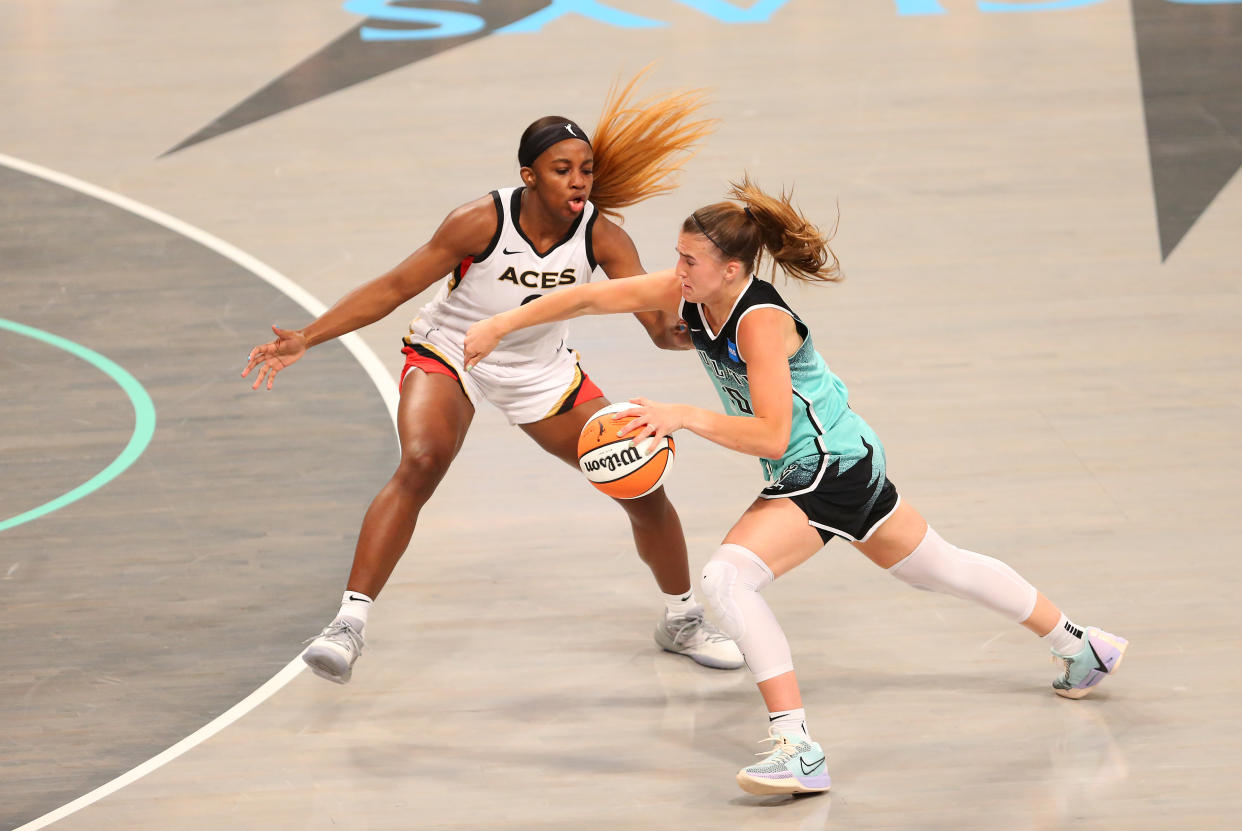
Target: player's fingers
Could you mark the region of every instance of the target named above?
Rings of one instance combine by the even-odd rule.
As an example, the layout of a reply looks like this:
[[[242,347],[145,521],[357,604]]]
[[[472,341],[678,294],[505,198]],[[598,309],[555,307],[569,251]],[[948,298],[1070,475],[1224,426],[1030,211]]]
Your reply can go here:
[[[628,421],[618,432],[618,436],[624,436],[638,429],[648,422],[645,415],[635,411],[626,411],[613,417],[615,421]]]
[[[661,424],[652,424],[652,441],[648,452],[654,452],[657,446],[671,431]]]
[[[269,383],[276,370],[273,364],[269,361],[264,361],[260,367],[259,373],[256,382],[256,388],[264,384]]]
[[[627,409],[616,412],[611,417],[614,422],[633,419],[645,416],[643,409],[638,404]]]
[[[650,424],[642,426],[644,427],[634,435],[631,440],[633,446],[637,447],[644,441],[655,433],[656,428]]]

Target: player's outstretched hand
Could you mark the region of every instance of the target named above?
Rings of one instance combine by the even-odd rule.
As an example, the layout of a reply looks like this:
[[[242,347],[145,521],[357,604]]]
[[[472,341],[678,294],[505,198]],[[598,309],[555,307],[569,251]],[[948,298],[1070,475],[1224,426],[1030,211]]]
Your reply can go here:
[[[470,327],[466,335],[463,348],[465,367],[467,371],[472,370],[475,365],[494,350],[502,336],[494,318],[488,318],[477,322]]]
[[[307,348],[306,338],[300,332],[282,329],[273,324],[272,329],[277,337],[273,341],[256,347],[250,351],[247,364],[240,376],[245,377],[256,367],[260,367],[257,377],[252,385],[252,389],[257,389],[266,381],[267,390],[272,390],[276,374],[301,358]]]

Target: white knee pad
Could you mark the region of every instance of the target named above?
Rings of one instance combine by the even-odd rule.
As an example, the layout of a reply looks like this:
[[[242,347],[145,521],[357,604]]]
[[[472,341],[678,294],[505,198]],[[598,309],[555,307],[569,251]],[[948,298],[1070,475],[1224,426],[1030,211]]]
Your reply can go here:
[[[738,592],[756,594],[772,582],[774,576],[762,559],[748,549],[736,544],[723,544],[704,567],[701,584],[705,599],[717,617],[720,629],[735,640],[742,638],[747,630],[747,620],[742,608],[738,603]]]
[[[1037,597],[1037,590],[1012,568],[997,559],[959,548],[945,541],[929,526],[926,535],[912,553],[889,569],[891,575],[917,589],[942,593],[976,602],[1015,622],[1025,621],[1033,612]]]
[[[737,643],[757,681],[761,682],[793,670],[793,664],[787,641],[775,617],[759,592],[773,581],[774,575],[759,556],[742,546],[727,543],[721,546],[704,568],[701,580],[703,595],[716,617],[720,628]]]

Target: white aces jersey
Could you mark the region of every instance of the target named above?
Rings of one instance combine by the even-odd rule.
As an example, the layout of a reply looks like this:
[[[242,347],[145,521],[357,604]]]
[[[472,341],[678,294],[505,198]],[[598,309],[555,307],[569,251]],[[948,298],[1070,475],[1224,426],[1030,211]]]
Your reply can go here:
[[[444,283],[435,299],[411,322],[407,344],[434,328],[461,344],[470,325],[562,288],[589,282],[596,265],[592,249],[592,228],[598,215],[589,200],[565,236],[545,252],[539,252],[522,231],[518,222],[523,187],[512,187],[491,192],[498,217],[498,229],[485,250],[462,261]],[[507,335],[482,363],[509,365],[548,360],[563,346],[569,325],[562,321],[527,328]]]

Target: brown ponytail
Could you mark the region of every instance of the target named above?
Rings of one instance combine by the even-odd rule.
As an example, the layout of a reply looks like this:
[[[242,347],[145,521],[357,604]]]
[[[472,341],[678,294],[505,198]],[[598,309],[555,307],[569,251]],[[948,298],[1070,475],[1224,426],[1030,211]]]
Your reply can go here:
[[[614,84],[605,103],[592,142],[594,153],[594,179],[590,200],[601,213],[619,220],[620,210],[656,195],[667,193],[675,188],[675,175],[694,152],[693,146],[714,129],[715,119],[687,120],[705,106],[704,90],[681,91],[662,98],[654,97],[632,102],[636,87],[649,70],[649,65],[621,88]]]
[[[702,234],[718,248],[726,258],[739,260],[749,273],[754,273],[762,252],[766,251],[773,261],[772,274],[779,268],[789,277],[806,282],[835,282],[843,279],[837,259],[828,244],[836,229],[826,235],[807,220],[791,201],[792,193],[782,192],[778,198],[762,192],[745,174],[740,183],[732,182],[729,197],[737,202],[723,201],[698,209],[683,222],[682,232]]]

